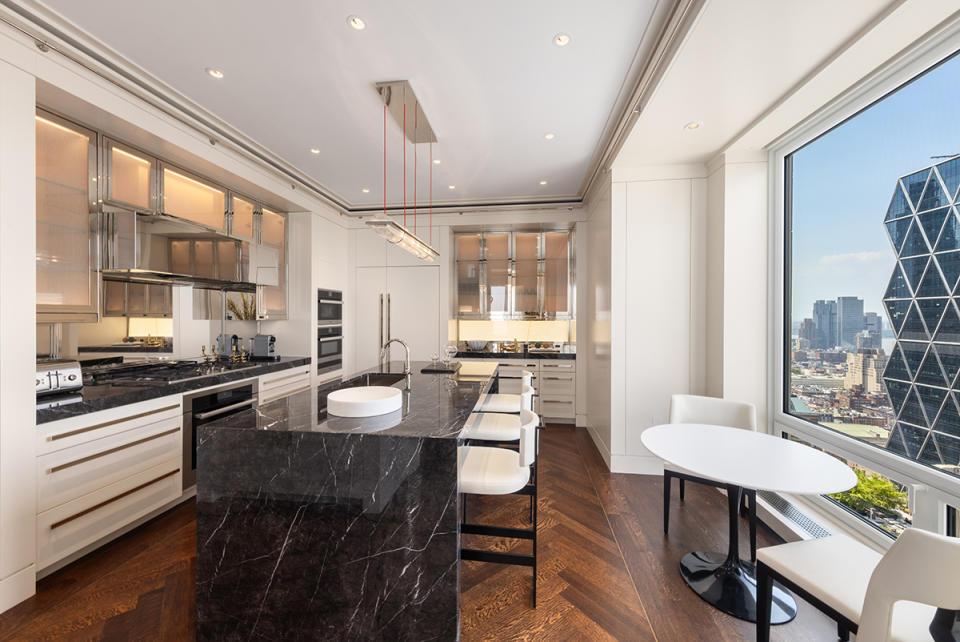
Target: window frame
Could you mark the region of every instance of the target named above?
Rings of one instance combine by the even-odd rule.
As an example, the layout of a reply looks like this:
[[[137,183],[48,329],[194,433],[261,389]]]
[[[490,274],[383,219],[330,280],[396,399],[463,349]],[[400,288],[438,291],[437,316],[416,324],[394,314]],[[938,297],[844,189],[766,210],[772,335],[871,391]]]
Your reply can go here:
[[[934,505],[939,514],[944,514],[944,505],[960,503],[960,479],[787,413],[786,404],[789,399],[789,380],[788,376],[791,332],[787,325],[790,320],[791,286],[788,280],[792,263],[789,229],[789,155],[852,118],[960,51],[960,18],[916,43],[903,54],[889,61],[831,101],[768,146],[768,208],[772,215],[769,230],[769,317],[768,350],[771,376],[768,401],[771,411],[768,432],[778,436],[788,432],[828,451],[907,485],[910,492],[910,507],[915,525],[943,524],[938,515],[928,515]],[[821,496],[796,498],[825,512],[878,544],[888,546],[892,540],[877,532],[876,528]],[[917,501],[918,494],[925,497],[925,501]]]

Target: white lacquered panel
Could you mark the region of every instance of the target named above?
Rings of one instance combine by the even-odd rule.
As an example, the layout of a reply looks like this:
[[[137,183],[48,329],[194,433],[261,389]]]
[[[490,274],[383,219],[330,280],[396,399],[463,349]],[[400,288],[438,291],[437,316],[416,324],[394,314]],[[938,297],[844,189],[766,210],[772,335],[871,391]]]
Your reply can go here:
[[[94,492],[41,513],[37,517],[37,566],[40,570],[86,546],[108,536],[128,524],[179,497],[181,493],[180,459],[176,458],[104,487]]]
[[[575,397],[571,396],[567,397],[540,395],[539,413],[541,417],[555,419],[575,419],[576,415],[576,410]]]
[[[800,494],[827,494],[844,491],[855,485],[856,477],[850,468],[834,457],[804,445],[771,435],[727,427],[701,424],[666,424],[649,428],[643,432],[641,439],[645,447],[665,461],[705,477],[751,489]]]
[[[541,395],[553,395],[574,396],[576,392],[576,375],[573,373],[551,373],[543,373],[540,378],[538,388]]]
[[[182,439],[180,415],[159,422],[67,448],[37,458],[36,474],[37,478],[38,512],[42,512],[159,464],[168,459],[181,457]]]
[[[37,426],[37,455],[45,454],[112,435],[143,426],[172,419],[180,420],[182,416],[182,396],[175,395],[87,414],[47,423]]]

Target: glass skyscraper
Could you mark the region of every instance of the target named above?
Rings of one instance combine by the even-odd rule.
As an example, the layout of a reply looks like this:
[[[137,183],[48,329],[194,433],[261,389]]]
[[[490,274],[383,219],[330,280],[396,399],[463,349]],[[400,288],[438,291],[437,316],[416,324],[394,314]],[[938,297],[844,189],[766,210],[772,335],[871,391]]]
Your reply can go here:
[[[927,464],[946,467],[956,472],[960,462],[960,318],[958,282],[960,278],[960,214],[958,210],[958,188],[960,184],[960,156],[900,178],[897,182],[884,222],[898,260],[884,296],[884,304],[896,341],[884,373],[884,383],[896,416],[887,444],[887,449]]]

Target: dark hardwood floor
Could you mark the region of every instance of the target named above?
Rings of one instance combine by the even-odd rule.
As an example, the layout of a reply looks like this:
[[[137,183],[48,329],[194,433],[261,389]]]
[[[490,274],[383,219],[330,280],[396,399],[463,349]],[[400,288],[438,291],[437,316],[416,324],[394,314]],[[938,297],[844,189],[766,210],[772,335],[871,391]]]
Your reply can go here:
[[[662,481],[661,477],[609,474],[585,430],[553,425],[543,432],[540,454],[540,557],[537,610],[530,609],[531,570],[526,568],[465,561],[462,571],[462,640],[600,640],[717,641],[754,639],[754,626],[725,615],[705,603],[685,585],[678,572],[679,557],[692,550],[724,550],[726,541],[726,502],[715,489],[689,484],[683,505],[675,495],[669,539],[662,532]],[[195,505],[191,500],[39,582],[37,595],[0,616],[0,640],[192,640],[194,627]],[[527,499],[519,497],[470,498],[470,520],[517,526],[528,524]],[[803,602],[796,621],[773,629],[773,640],[835,640],[835,624]],[[529,550],[530,542],[469,537],[470,544],[501,550]],[[775,535],[760,527],[758,546],[777,543]]]

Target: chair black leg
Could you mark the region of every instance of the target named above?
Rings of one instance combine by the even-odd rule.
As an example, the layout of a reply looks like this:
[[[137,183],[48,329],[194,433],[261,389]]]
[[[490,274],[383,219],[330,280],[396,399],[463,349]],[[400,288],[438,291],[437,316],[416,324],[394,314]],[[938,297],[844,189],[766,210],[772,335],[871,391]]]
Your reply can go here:
[[[532,523],[533,535],[533,558],[532,605],[535,610],[537,607],[537,586],[538,564],[538,520],[539,486],[539,477],[537,476],[532,497],[533,503]],[[538,461],[534,460],[535,469]]]
[[[673,476],[670,472],[665,470],[663,478],[663,523],[664,533],[668,534],[669,524],[670,503],[671,485]]]
[[[757,582],[756,611],[757,618],[756,625],[756,638],[757,642],[769,642],[770,636],[770,623],[773,582],[764,566],[758,565],[756,571]]]
[[[739,509],[739,513],[741,517],[745,517],[748,515],[748,511],[747,500],[748,493],[746,490],[741,496],[741,500]]]
[[[838,640],[841,642],[849,642],[850,638],[850,632],[843,623],[838,622],[837,626],[838,628]]]
[[[685,481],[683,478],[679,478],[679,489],[680,499],[682,502],[685,498]]]

